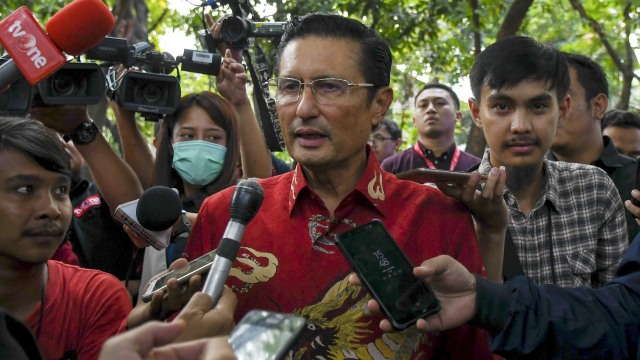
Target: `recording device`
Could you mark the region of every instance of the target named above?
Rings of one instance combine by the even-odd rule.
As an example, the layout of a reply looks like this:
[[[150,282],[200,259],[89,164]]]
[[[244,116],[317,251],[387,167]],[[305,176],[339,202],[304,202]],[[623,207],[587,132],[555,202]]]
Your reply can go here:
[[[179,285],[183,285],[187,283],[192,276],[199,275],[203,275],[208,272],[215,258],[216,250],[214,250],[190,262],[185,267],[170,271],[159,277],[150,280],[142,297],[143,302],[147,302],[151,301],[153,294],[159,291],[166,291],[168,280],[175,278],[177,279]]]
[[[286,22],[254,22],[248,19],[238,16],[231,16],[223,19],[220,25],[220,38],[229,46],[243,46],[247,44],[247,39],[253,37],[281,37],[284,33]]]
[[[22,77],[26,78],[30,84],[34,85],[60,68],[66,63],[66,59],[62,52],[72,55],[78,55],[95,45],[112,30],[115,20],[110,11],[101,0],[76,0],[52,16],[46,26],[47,34],[42,28],[27,7],[21,7],[0,22],[0,42],[12,58],[0,66],[0,88],[4,88]]]
[[[443,182],[449,184],[464,186],[468,181],[472,173],[464,172],[457,172],[444,170],[424,168],[417,168],[396,174],[397,179],[406,180],[417,182],[422,184],[427,183]],[[487,176],[485,175],[481,175],[481,183],[486,182]]]
[[[252,310],[245,315],[238,323],[229,336],[229,342],[238,360],[280,360],[284,358],[299,337],[306,324],[306,319],[303,317],[270,311],[260,310]]]
[[[120,205],[116,208],[115,217],[129,227],[141,238],[156,249],[161,250],[168,246],[173,226],[181,215],[182,211],[180,198],[176,191],[170,188],[162,186],[154,186],[144,191],[140,198]]]
[[[97,104],[104,98],[106,90],[106,80],[101,68],[96,63],[87,63],[71,62],[66,64],[59,70],[39,83],[36,88],[35,99],[41,100],[44,104],[51,105],[92,105]]]
[[[0,115],[17,116],[25,114],[31,106],[32,92],[32,87],[25,78],[19,78],[18,80],[14,81],[8,89],[0,94]],[[4,58],[0,58],[0,66],[8,60]]]
[[[440,303],[426,282],[412,274],[414,267],[379,220],[372,221],[340,234],[336,238],[336,244],[373,298],[377,300],[383,313],[391,322],[395,329],[402,330],[412,326],[417,320],[440,311]]]
[[[212,308],[217,304],[231,267],[237,255],[242,237],[247,224],[255,216],[259,209],[264,198],[264,191],[261,185],[253,179],[250,179],[239,182],[235,189],[231,200],[230,211],[230,220],[227,226],[217,249],[217,253],[203,287],[203,292],[209,295],[213,299]]]
[[[109,95],[115,99],[121,107],[128,110],[141,113],[147,120],[156,121],[163,115],[172,113],[177,107],[181,96],[180,83],[176,77],[169,75],[180,65],[180,70],[217,76],[222,63],[222,57],[218,54],[188,49],[184,50],[183,54],[175,59],[172,55],[166,52],[153,51],[150,44],[143,42],[129,46],[126,39],[107,37],[86,53],[88,59],[104,61],[106,66],[120,63],[126,68],[137,66],[141,70],[128,70],[119,82],[113,70],[107,77],[109,83]]]

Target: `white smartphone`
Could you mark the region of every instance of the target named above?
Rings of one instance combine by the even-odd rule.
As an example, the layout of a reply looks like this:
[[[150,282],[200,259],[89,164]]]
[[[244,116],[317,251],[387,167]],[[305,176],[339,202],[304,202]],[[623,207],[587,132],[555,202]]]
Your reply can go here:
[[[216,249],[210,252],[190,262],[185,266],[181,268],[167,272],[167,273],[161,276],[150,280],[142,297],[143,302],[147,302],[151,301],[153,294],[158,291],[165,291],[167,287],[167,281],[175,277],[180,285],[186,284],[190,278],[196,275],[202,275],[208,272],[215,257]]]
[[[295,344],[306,324],[306,319],[303,317],[270,311],[260,310],[252,310],[245,315],[238,323],[229,336],[229,341],[238,360],[279,360],[283,359]]]
[[[167,247],[169,243],[172,229],[171,228],[161,231],[152,231],[145,228],[141,225],[137,219],[136,210],[138,202],[137,199],[120,205],[116,208],[115,217],[130,228],[141,238],[157,250],[161,250]]]

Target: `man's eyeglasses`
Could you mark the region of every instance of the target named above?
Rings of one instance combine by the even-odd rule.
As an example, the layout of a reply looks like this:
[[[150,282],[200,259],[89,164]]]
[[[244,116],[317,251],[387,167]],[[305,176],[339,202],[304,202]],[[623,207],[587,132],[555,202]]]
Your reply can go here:
[[[332,105],[344,102],[348,97],[351,87],[375,87],[375,85],[367,83],[351,83],[346,80],[333,78],[317,79],[307,83],[301,81],[297,79],[280,77],[280,78],[269,79],[268,83],[272,93],[275,93],[275,101],[282,105],[293,103],[298,101],[305,86],[311,86],[312,91],[318,104],[325,105]]]
[[[393,138],[391,137],[373,137],[375,138],[371,138],[366,142],[369,144],[373,146],[376,146],[387,140],[393,140]]]

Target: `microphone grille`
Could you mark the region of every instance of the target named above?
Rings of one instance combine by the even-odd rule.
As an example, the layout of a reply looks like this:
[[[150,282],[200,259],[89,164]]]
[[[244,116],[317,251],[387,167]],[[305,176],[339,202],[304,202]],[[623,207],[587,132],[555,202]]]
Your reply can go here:
[[[230,216],[231,218],[244,224],[248,223],[256,214],[261,206],[264,198],[264,188],[253,178],[240,181],[236,187],[231,202]]]
[[[136,209],[136,216],[140,224],[145,228],[152,231],[161,231],[170,228],[178,219],[182,211],[182,204],[179,195],[171,188],[163,186],[154,186],[144,191],[139,200]]]
[[[70,55],[78,55],[83,53],[95,46],[111,32],[115,24],[115,20],[109,8],[100,0],[75,0],[52,16],[46,24],[46,29],[50,38],[61,50]]]

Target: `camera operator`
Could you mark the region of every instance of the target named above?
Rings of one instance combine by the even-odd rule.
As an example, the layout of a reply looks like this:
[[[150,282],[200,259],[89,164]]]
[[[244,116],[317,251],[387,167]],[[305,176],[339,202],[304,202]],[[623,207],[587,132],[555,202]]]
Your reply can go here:
[[[112,216],[117,205],[139,198],[142,192],[142,188],[138,179],[129,166],[115,153],[87,113],[87,105],[63,105],[55,106],[33,107],[30,115],[48,127],[64,135],[70,140],[65,146],[72,158],[72,185],[70,196],[73,208],[72,221],[66,236],[80,262],[80,266],[105,271],[122,280],[128,279],[135,250],[129,238]],[[92,181],[82,178],[80,169],[84,161],[92,176]],[[130,282],[131,293],[135,294],[137,290],[137,282]],[[133,278],[139,279],[139,274],[134,274]]]
[[[231,52],[227,50],[219,73],[216,79],[217,88],[221,95],[209,92],[203,92],[184,96],[179,103],[176,111],[165,118],[160,127],[157,151],[154,167],[154,179],[151,184],[173,187],[178,190],[183,202],[183,209],[190,213],[196,213],[204,199],[210,195],[235,184],[240,177],[254,177],[263,178],[271,176],[272,170],[268,148],[248,98],[246,90],[247,77],[244,67],[233,59]],[[181,165],[177,156],[181,156],[184,147],[182,143],[195,148],[195,154],[211,157],[216,153],[225,153],[222,157],[210,160],[221,164],[219,175],[213,179],[201,178],[195,171]],[[146,247],[142,279],[142,288],[150,277],[166,269],[168,264],[182,255],[182,247],[184,243],[173,242],[165,252]],[[156,316],[155,311],[160,300],[154,298],[151,305],[139,302],[140,307],[133,311],[129,328]],[[139,149],[143,145],[123,136],[123,146],[125,154],[134,152],[126,147],[135,144]],[[132,240],[139,246],[146,244],[129,231]],[[127,112],[115,112],[120,115],[119,123],[126,120],[122,115]],[[242,175],[237,167],[242,158]],[[187,214],[189,219],[194,220],[195,216]],[[133,126],[127,126],[126,130],[134,130]],[[140,166],[141,172],[145,168]]]

